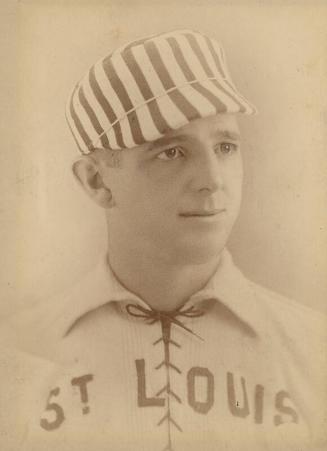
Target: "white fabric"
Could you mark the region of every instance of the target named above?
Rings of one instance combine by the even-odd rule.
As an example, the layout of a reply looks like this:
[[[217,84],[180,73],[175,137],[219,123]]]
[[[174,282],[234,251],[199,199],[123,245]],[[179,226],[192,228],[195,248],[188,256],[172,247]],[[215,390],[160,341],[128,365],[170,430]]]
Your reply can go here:
[[[1,397],[7,404],[4,424],[6,429],[0,437],[1,449],[62,451],[113,450],[157,451],[167,450],[240,451],[244,450],[285,451],[326,449],[323,417],[327,399],[323,371],[325,367],[326,319],[318,313],[256,285],[246,279],[234,265],[229,254],[225,252],[217,272],[204,289],[192,296],[182,309],[204,310],[203,317],[176,316],[191,332],[176,324],[172,324],[169,347],[169,367],[162,363],[166,357],[160,320],[151,324],[145,318],[132,316],[126,310],[126,305],[133,304],[149,310],[147,304],[121,286],[104,261],[68,292],[34,307],[3,328],[2,343],[6,348],[5,361],[2,353],[2,370],[11,396],[2,382]],[[10,428],[13,418],[17,424]],[[133,312],[142,312],[134,307]]]

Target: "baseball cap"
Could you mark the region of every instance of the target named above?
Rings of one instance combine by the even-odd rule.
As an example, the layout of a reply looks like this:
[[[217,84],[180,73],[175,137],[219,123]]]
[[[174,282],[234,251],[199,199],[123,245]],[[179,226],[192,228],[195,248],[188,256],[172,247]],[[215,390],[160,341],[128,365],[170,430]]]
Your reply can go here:
[[[177,129],[196,119],[224,113],[256,114],[256,109],[236,88],[229,73],[223,48],[216,40],[196,31],[183,29],[152,35],[126,44],[93,64],[84,77],[76,84],[69,97],[66,107],[66,117],[71,131],[81,153],[86,154],[97,148],[120,150],[137,146],[158,139],[169,131]]]

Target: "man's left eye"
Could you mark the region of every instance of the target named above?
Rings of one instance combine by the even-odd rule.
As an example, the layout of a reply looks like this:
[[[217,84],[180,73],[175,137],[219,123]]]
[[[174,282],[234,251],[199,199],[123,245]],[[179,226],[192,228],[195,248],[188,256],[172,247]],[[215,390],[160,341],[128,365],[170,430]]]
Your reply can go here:
[[[234,143],[227,142],[223,142],[218,145],[216,149],[217,150],[224,154],[229,154],[234,152],[238,149],[238,145]]]

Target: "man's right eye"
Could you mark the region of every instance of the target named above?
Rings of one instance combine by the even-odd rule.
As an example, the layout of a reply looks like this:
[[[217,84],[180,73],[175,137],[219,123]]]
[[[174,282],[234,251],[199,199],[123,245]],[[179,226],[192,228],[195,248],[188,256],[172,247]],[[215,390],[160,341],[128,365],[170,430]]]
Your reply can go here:
[[[177,159],[184,156],[184,155],[180,148],[178,147],[173,147],[168,149],[167,149],[157,155],[157,158],[163,160],[168,161]]]

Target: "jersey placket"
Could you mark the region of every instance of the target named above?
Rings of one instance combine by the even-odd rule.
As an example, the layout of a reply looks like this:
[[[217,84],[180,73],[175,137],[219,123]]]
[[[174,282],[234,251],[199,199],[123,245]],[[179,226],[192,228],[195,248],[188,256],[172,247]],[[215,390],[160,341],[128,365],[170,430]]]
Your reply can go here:
[[[177,348],[181,348],[181,344],[175,341],[172,337],[172,324],[177,326],[200,338],[190,329],[181,322],[178,317],[192,318],[201,316],[205,313],[193,307],[185,309],[179,309],[169,312],[158,311],[146,308],[139,305],[129,304],[126,308],[127,312],[132,316],[142,318],[150,325],[159,322],[161,326],[161,336],[153,342],[153,346],[163,345],[163,359],[155,368],[156,371],[165,370],[165,384],[155,395],[159,402],[163,401],[164,413],[157,423],[158,427],[166,426],[167,430],[167,441],[161,451],[173,451],[173,447],[172,430],[178,431],[179,433],[183,433],[182,425],[178,423],[174,417],[173,406],[174,402],[182,405],[182,399],[172,382],[173,378],[173,373],[180,376],[182,372],[177,363],[171,360],[171,347]]]
[[[157,370],[164,368],[166,373],[166,385],[155,395],[158,396],[165,394],[165,414],[156,425],[160,426],[166,423],[167,427],[167,443],[163,451],[172,451],[172,439],[171,428],[173,427],[182,433],[182,428],[176,421],[173,416],[171,405],[172,400],[181,404],[182,402],[181,398],[174,390],[171,383],[171,372],[173,371],[181,375],[181,370],[171,360],[170,346],[180,347],[182,346],[171,338],[171,322],[169,318],[162,318],[161,320],[162,336],[153,344],[156,345],[162,342],[164,347],[164,358],[162,362],[154,368]]]

